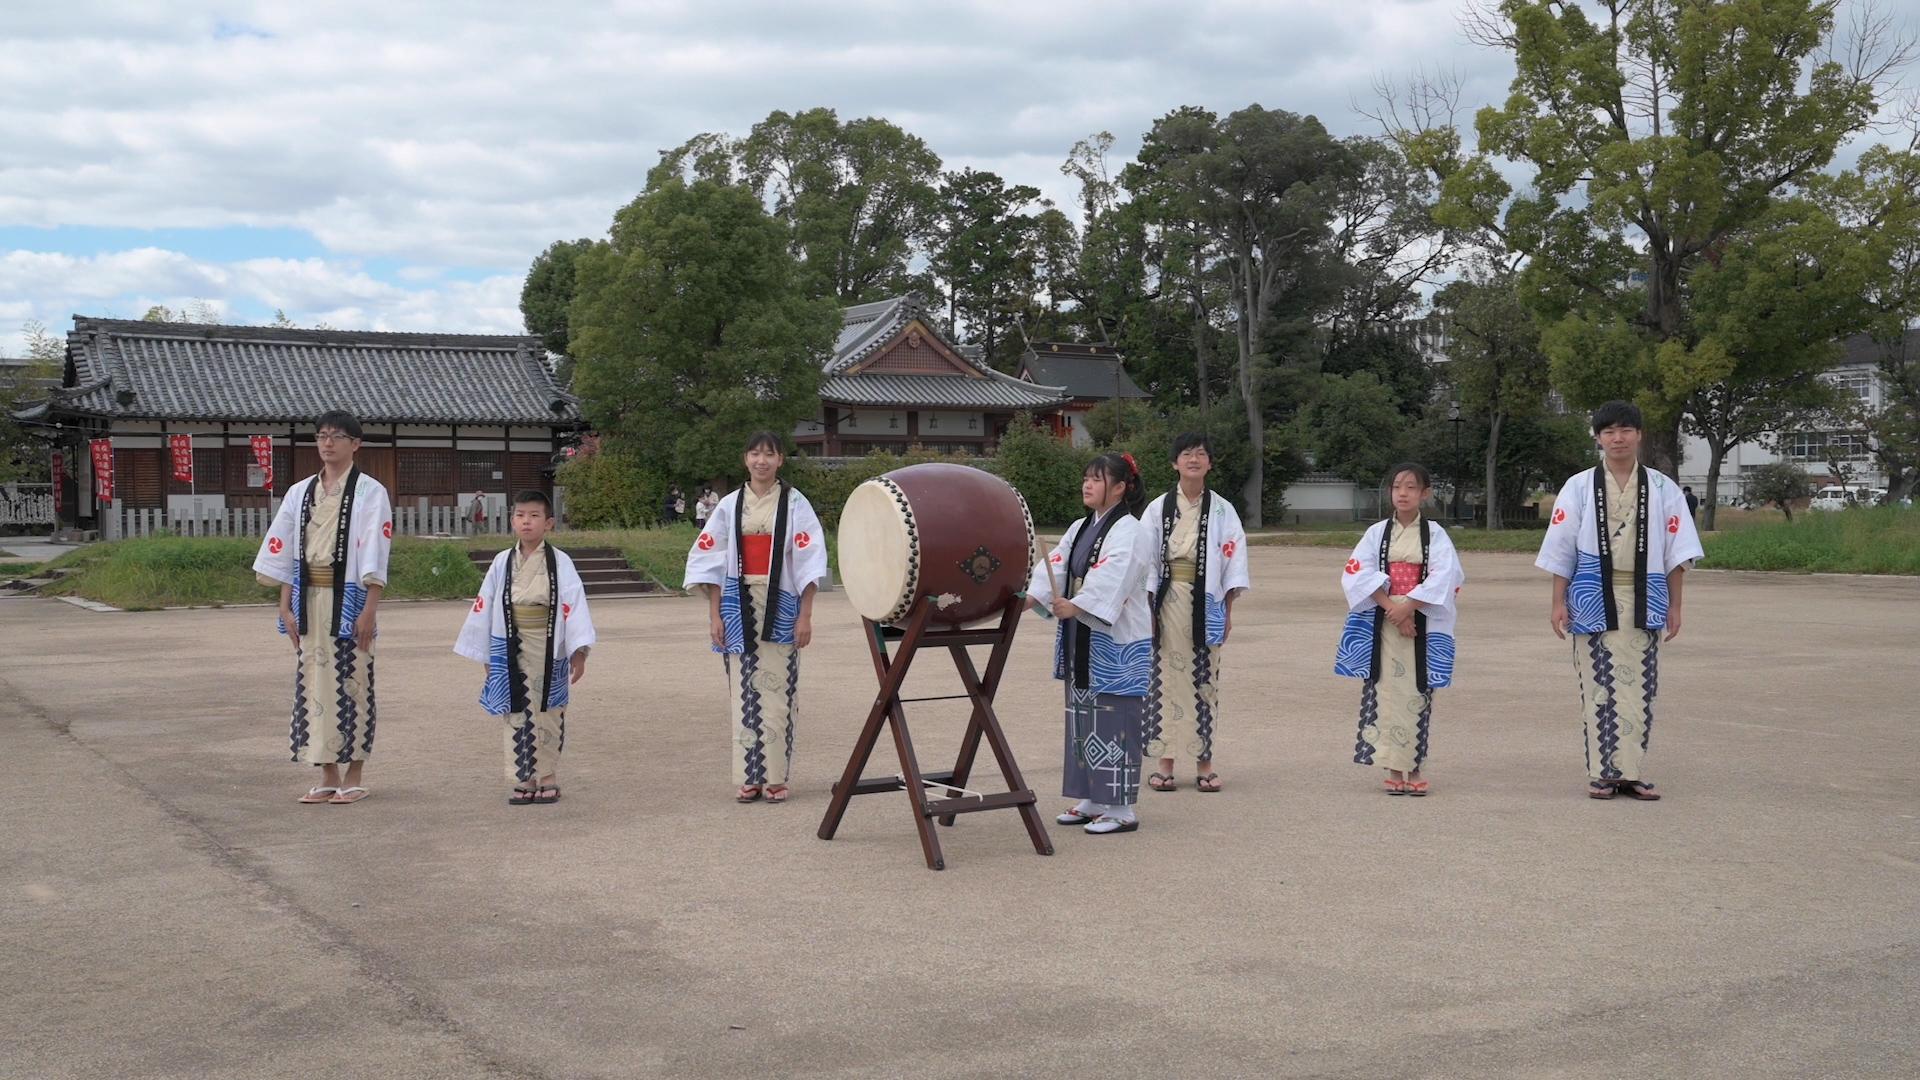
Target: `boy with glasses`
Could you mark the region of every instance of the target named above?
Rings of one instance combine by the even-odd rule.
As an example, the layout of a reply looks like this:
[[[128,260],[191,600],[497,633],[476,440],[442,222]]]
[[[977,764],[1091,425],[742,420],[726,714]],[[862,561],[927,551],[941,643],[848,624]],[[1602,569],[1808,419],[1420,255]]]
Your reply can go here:
[[[322,781],[299,799],[302,803],[351,804],[369,795],[360,780],[376,734],[372,644],[376,633],[377,608],[386,582],[393,516],[386,488],[353,465],[363,432],[355,416],[333,409],[317,419],[315,440],[321,471],[290,486],[253,566],[262,584],[279,586],[280,628],[294,646],[296,663],[291,724],[292,760],[322,768]]]

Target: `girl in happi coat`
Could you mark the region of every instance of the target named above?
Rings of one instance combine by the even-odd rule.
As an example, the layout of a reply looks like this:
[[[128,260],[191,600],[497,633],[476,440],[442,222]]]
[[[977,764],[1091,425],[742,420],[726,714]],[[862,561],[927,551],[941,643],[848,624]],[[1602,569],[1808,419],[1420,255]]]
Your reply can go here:
[[[1637,463],[1643,422],[1639,408],[1624,402],[1608,402],[1593,413],[1592,429],[1604,463],[1571,476],[1559,493],[1535,565],[1553,575],[1549,624],[1561,639],[1573,634],[1573,656],[1581,693],[1590,797],[1611,800],[1619,790],[1649,802],[1661,796],[1643,772],[1653,722],[1660,640],[1672,641],[1681,631],[1682,574],[1703,551],[1681,488],[1671,478]]]
[[[1146,703],[1152,672],[1152,616],[1147,584],[1153,568],[1147,557],[1147,529],[1136,516],[1145,501],[1138,470],[1129,456],[1111,453],[1096,457],[1083,474],[1082,497],[1089,513],[1070,527],[1061,541],[1032,573],[1027,591],[1033,607],[1057,618],[1054,676],[1065,683],[1065,756],[1062,795],[1079,800],[1055,820],[1062,825],[1084,825],[1089,834],[1136,831]]]
[[[1450,684],[1455,658],[1456,595],[1465,577],[1445,528],[1421,515],[1420,508],[1430,494],[1430,476],[1422,465],[1401,463],[1388,471],[1388,482],[1394,514],[1368,528],[1345,565],[1341,584],[1350,609],[1336,656],[1335,674],[1363,679],[1355,763],[1386,768],[1385,789],[1389,795],[1426,796],[1430,787],[1419,771],[1428,753],[1433,692]]]
[[[360,781],[373,745],[376,724],[372,646],[377,628],[377,609],[386,582],[393,518],[386,488],[352,464],[363,432],[355,416],[335,409],[316,420],[316,447],[322,471],[289,486],[252,567],[261,583],[280,587],[279,624],[297,652],[290,737],[292,760],[321,767],[323,780],[299,799],[304,803],[353,803],[370,794]]]
[[[688,554],[685,584],[703,587],[710,602],[710,639],[727,672],[734,747],[732,757],[738,802],[783,803],[787,797],[793,749],[799,678],[799,653],[811,640],[811,614],[816,588],[826,578],[828,561],[823,527],[806,497],[778,477],[785,459],[778,436],[762,431],[749,439],[744,457],[749,483],[721,499]]]
[[[1196,785],[1202,793],[1221,790],[1220,777],[1212,770],[1221,652],[1231,628],[1231,606],[1238,595],[1250,587],[1245,532],[1229,500],[1207,489],[1205,479],[1213,464],[1210,440],[1201,433],[1179,435],[1171,449],[1178,481],[1174,488],[1149,503],[1141,518],[1146,534],[1145,562],[1150,568],[1149,584],[1155,616],[1154,674],[1148,702],[1145,754],[1158,758],[1159,770],[1148,777],[1148,785],[1158,791],[1175,791],[1175,757],[1190,756],[1196,761]]]
[[[571,558],[546,542],[554,523],[551,500],[541,491],[529,489],[515,495],[510,523],[518,542],[494,558],[453,649],[457,654],[486,665],[487,671],[479,701],[488,714],[504,719],[505,770],[512,789],[507,801],[512,805],[547,804],[560,800],[557,770],[565,742],[565,720],[571,685],[583,678],[588,656],[596,637],[582,581]]]

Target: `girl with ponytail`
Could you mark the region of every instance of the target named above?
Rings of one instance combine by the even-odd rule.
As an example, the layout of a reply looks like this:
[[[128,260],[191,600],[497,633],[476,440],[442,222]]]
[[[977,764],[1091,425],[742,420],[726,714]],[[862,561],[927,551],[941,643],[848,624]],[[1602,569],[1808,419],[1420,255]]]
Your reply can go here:
[[[1056,634],[1054,675],[1065,683],[1065,754],[1062,795],[1077,801],[1056,819],[1061,825],[1082,825],[1090,835],[1130,832],[1139,828],[1135,809],[1140,779],[1144,709],[1151,676],[1152,624],[1147,589],[1148,565],[1141,557],[1147,540],[1137,515],[1145,501],[1139,471],[1129,455],[1108,453],[1095,458],[1083,473],[1082,498],[1088,514],[1074,523],[1030,578],[1028,593],[1033,608],[1060,621]]]

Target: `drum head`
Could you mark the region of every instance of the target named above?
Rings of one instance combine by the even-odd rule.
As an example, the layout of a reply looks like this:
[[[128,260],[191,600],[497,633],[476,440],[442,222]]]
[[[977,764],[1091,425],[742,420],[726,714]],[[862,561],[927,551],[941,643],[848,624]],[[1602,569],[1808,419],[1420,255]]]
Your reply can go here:
[[[917,555],[910,543],[905,509],[889,486],[870,480],[857,487],[849,497],[841,516],[838,535],[839,565],[842,584],[855,611],[865,618],[878,621],[886,618],[907,599],[913,577],[912,568]]]

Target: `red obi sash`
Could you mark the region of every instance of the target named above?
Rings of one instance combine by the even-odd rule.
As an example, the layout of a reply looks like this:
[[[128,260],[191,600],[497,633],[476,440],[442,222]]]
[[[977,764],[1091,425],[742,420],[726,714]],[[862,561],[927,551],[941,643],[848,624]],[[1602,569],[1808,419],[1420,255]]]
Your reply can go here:
[[[1409,594],[1420,583],[1421,563],[1393,562],[1388,565],[1389,587],[1389,596]]]
[[[742,536],[743,573],[748,575],[768,576],[770,569],[773,537],[769,534],[751,534]]]

